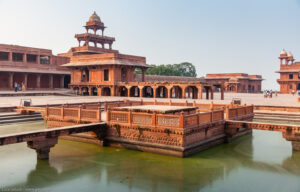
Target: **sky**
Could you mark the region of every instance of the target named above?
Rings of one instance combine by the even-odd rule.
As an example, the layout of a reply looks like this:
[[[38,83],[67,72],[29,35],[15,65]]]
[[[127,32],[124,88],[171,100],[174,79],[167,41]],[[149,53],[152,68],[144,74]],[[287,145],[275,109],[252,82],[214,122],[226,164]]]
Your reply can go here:
[[[300,58],[300,0],[185,0],[0,0],[0,44],[10,44],[33,47],[52,49],[54,54],[66,52],[72,47],[79,45],[73,35],[85,32],[84,24],[95,10],[107,27],[104,35],[115,37],[116,41],[113,45],[113,49],[118,49],[121,53],[142,56],[146,56],[148,64],[171,64],[185,62],[192,62],[196,67],[198,76],[204,76],[208,73],[231,73],[238,72],[262,75],[264,79],[263,84],[263,89],[280,89],[276,81],[280,75],[274,72],[280,68],[278,56],[283,48],[293,53],[295,59]]]

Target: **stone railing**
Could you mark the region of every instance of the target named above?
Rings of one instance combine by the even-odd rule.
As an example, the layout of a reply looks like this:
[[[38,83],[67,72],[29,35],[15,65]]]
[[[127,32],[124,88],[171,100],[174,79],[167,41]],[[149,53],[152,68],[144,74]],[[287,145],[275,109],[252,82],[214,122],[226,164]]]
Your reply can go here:
[[[211,123],[218,121],[223,121],[224,119],[224,112],[223,110],[219,110],[219,111],[208,112],[192,114],[190,115],[186,115],[183,117],[184,123],[184,127],[186,128],[195,126],[199,126],[204,124]]]
[[[104,110],[106,111],[114,107],[130,106],[141,105],[161,105],[178,106],[182,106],[197,107],[202,111],[223,110],[224,108],[228,105],[223,104],[216,104],[212,103],[208,104],[200,104],[195,102],[190,103],[186,101],[184,102],[172,102],[172,100],[171,100],[168,102],[163,101],[165,102],[157,101],[156,99],[153,101],[142,101],[144,100],[136,101],[131,101],[127,100],[108,103],[105,103],[104,101]]]
[[[230,108],[230,106],[225,109],[226,116],[225,119],[228,120],[242,120],[249,117],[250,118],[254,116],[254,106],[252,105],[250,106],[244,106],[234,107]]]
[[[101,121],[101,108],[95,109],[84,109],[81,107],[72,108],[68,108],[64,106],[60,106],[62,107],[46,107],[45,110],[44,119],[47,120],[63,121],[67,121],[79,123],[93,123]]]
[[[138,112],[124,111],[114,111],[108,110],[106,116],[107,114],[107,122],[110,124],[121,124],[125,126],[129,126],[133,128],[136,127],[162,128],[178,129],[182,129],[198,127],[205,124],[217,122],[224,120],[224,111],[222,110],[210,112],[202,112],[191,114],[185,114],[182,112],[176,115],[165,114],[149,113]]]

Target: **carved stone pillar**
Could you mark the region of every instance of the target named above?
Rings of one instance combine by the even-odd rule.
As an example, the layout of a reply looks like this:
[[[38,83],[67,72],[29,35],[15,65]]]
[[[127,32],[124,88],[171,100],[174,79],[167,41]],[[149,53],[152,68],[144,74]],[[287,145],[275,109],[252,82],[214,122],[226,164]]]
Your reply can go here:
[[[221,88],[221,100],[224,100],[224,86],[221,86],[220,90]]]
[[[88,88],[89,94],[89,96],[92,96],[93,95],[92,90],[92,88],[90,87]]]
[[[25,91],[27,89],[28,85],[28,74],[26,72],[24,75],[24,81]]]
[[[145,73],[146,69],[144,68],[142,68],[142,82],[145,82]]]
[[[27,54],[25,52],[23,55],[23,62],[26,63],[27,61]]]
[[[9,72],[9,83],[8,81],[9,85],[9,89],[13,89],[14,88],[14,84],[13,79],[14,73],[13,72]]]
[[[113,86],[111,88],[111,96],[116,96],[116,94],[115,91],[116,93],[116,88],[117,87]]]
[[[41,79],[41,75],[39,74],[37,74],[37,83],[36,87],[38,88],[42,87],[40,85]]]
[[[186,91],[186,88],[185,87],[181,87],[181,93],[182,91],[181,96],[181,98],[184,99],[186,98],[186,93],[185,95]]]
[[[36,59],[37,59],[36,63],[39,64],[40,64],[40,55],[37,55]]]
[[[213,100],[214,98],[214,92],[213,87],[210,87],[210,96],[211,94],[210,99]]]
[[[53,89],[53,75],[51,74],[49,74],[49,88],[52,89]]]
[[[102,91],[101,93],[102,89],[101,88],[97,88],[97,94],[98,96],[102,96]]]
[[[139,87],[139,93],[140,91],[139,96],[142,97],[143,97],[143,87]]]
[[[58,138],[56,137],[54,138],[46,138],[37,140],[29,141],[27,142],[27,146],[32,149],[36,150],[38,159],[49,159],[49,156],[50,148],[55,146],[57,144]]]
[[[209,88],[207,87],[205,87],[206,95],[206,100],[209,100]]]
[[[12,62],[13,60],[13,53],[11,52],[9,52],[9,61]]]
[[[153,93],[153,98],[157,98],[157,92],[156,91],[157,87],[152,87]]]
[[[198,99],[202,99],[202,86],[198,88]]]
[[[64,81],[65,75],[62,75],[60,78],[60,88],[64,88]]]

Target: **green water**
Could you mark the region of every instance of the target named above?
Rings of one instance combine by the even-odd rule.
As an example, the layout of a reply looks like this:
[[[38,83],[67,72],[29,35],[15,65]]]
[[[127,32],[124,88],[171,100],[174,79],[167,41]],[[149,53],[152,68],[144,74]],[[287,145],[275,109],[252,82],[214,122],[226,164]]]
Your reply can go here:
[[[292,152],[291,144],[283,139],[279,132],[253,131],[252,135],[243,136],[229,144],[224,144],[199,153],[187,158],[179,158],[122,149],[98,146],[90,144],[62,140],[51,150],[49,162],[36,159],[35,151],[26,147],[26,143],[17,144],[0,147],[0,191],[60,191],[64,192],[101,191],[123,192],[148,191],[181,191],[221,191],[230,192],[251,191],[255,192],[266,191],[280,191],[287,192],[300,191],[300,152]],[[35,127],[30,123],[22,125]]]

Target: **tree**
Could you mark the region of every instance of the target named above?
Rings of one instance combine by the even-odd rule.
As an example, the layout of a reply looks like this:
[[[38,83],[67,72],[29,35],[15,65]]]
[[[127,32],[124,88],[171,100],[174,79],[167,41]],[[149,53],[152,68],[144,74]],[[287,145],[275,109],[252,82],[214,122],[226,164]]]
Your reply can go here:
[[[151,65],[152,67],[153,68],[149,68],[146,72],[146,74],[150,75],[154,75],[173,76],[181,76],[192,77],[196,77],[197,75],[195,67],[192,63],[187,62],[183,62],[183,63],[178,64],[156,65]],[[137,74],[141,74],[141,70],[137,68],[136,73]]]

